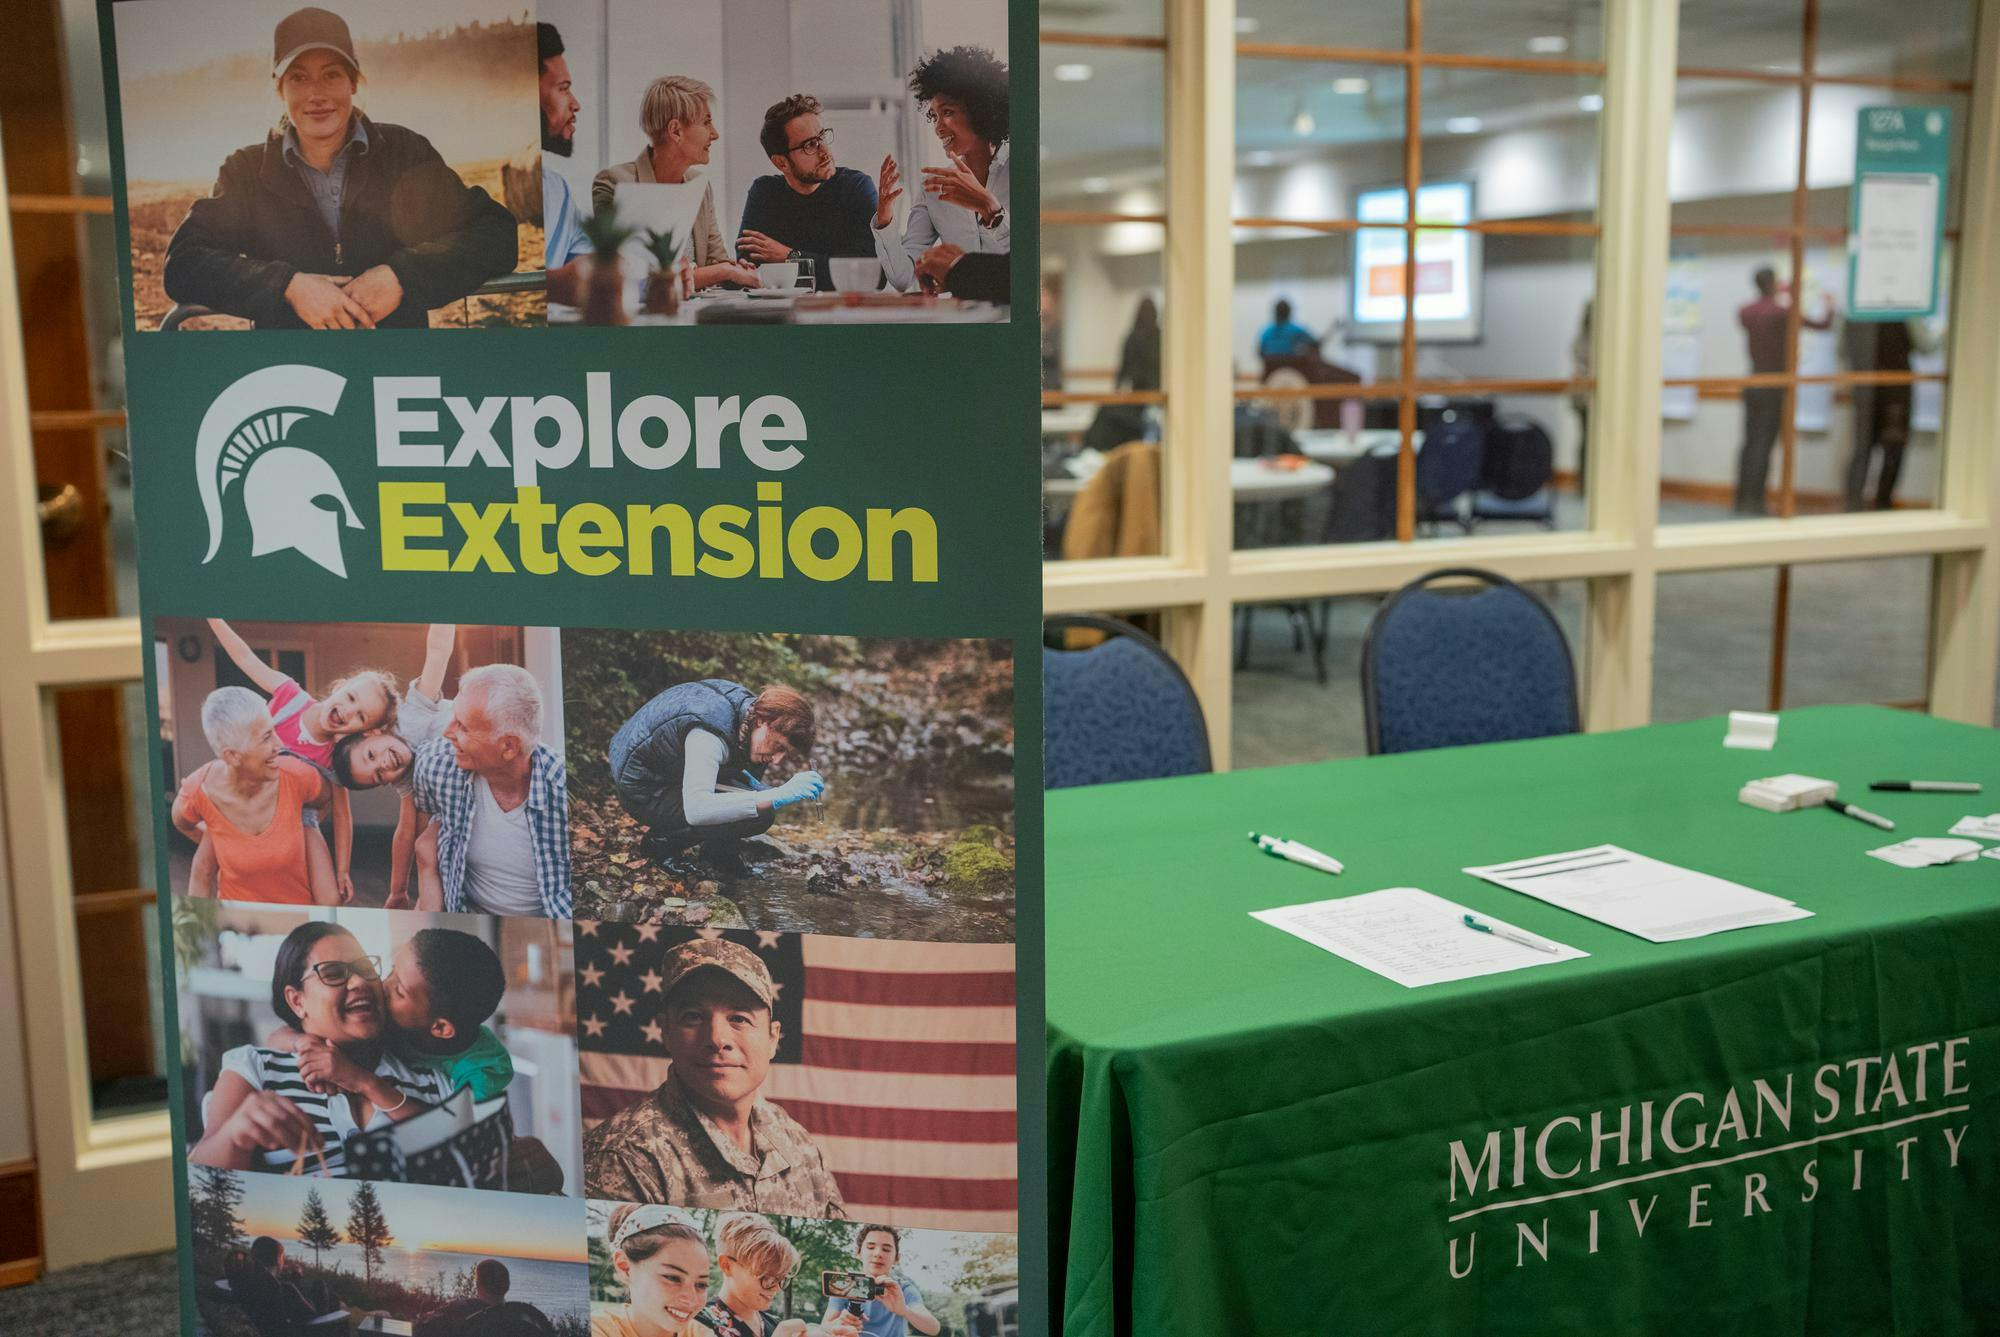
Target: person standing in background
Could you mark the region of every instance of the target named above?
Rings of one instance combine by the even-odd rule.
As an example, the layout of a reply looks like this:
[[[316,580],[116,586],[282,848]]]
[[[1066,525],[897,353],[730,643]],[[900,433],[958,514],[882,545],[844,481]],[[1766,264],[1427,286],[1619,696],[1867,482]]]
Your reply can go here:
[[[1122,348],[1116,384],[1117,388],[1136,391],[1157,391],[1161,388],[1162,332],[1158,307],[1151,296],[1140,298]]]
[[[1780,386],[1749,386],[1741,391],[1744,410],[1744,437],[1740,453],[1734,509],[1738,515],[1761,516],[1768,514],[1766,499],[1771,452],[1781,430],[1786,390]],[[1739,309],[1738,319],[1744,331],[1752,375],[1783,374],[1787,369],[1788,321],[1791,309],[1789,286],[1781,288],[1773,268],[1764,265],[1752,276],[1759,296]],[[1801,317],[1804,327],[1821,330],[1831,328],[1834,312],[1830,295],[1819,318]]]
[[[1914,386],[1906,384],[1858,385],[1850,387],[1853,416],[1853,435],[1844,486],[1845,510],[1854,512],[1869,508],[1865,496],[1872,457],[1879,447],[1882,455],[1872,509],[1891,509],[1911,426]],[[1922,320],[1871,322],[1850,320],[1844,333],[1849,363],[1853,371],[1910,372],[1912,353],[1934,352],[1940,342]]]

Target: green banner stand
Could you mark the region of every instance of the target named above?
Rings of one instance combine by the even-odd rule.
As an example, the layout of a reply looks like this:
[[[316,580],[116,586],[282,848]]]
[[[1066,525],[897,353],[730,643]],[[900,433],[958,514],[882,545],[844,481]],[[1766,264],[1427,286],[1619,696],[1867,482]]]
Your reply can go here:
[[[859,4],[717,0],[403,6],[371,0],[304,10],[260,0],[99,0],[114,157],[154,780],[163,1014],[170,1045],[184,1331],[599,1333],[928,1332],[1047,1333],[1038,460],[1036,26],[1029,0]]]
[[[1946,106],[1883,106],[1858,109],[1856,149],[1850,204],[1847,319],[1857,321],[1889,321],[1933,316],[1938,309],[1949,164],[1951,114]]]

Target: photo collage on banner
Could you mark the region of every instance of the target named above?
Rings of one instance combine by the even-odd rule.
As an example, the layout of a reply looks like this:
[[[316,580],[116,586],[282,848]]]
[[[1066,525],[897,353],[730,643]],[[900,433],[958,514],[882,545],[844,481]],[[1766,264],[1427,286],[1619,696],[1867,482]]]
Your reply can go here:
[[[1039,1082],[1040,1007],[1018,997],[1019,945],[1039,930],[1039,748],[1016,733],[1041,710],[1025,679],[1039,609],[1031,486],[1015,527],[989,501],[1015,464],[910,462],[940,371],[1003,345],[1015,272],[1009,186],[1015,124],[1009,0],[333,0],[99,0],[112,86],[155,772],[165,1006],[179,1034],[174,1090],[185,1331],[223,1337],[329,1330],[442,1337],[1014,1337],[1023,1327],[1024,1073]],[[757,342],[809,325],[878,327],[829,337],[759,369]],[[967,400],[954,451],[997,433],[992,382]],[[899,376],[844,371],[838,343],[861,338]],[[995,537],[1019,528],[1023,561],[994,563]]]

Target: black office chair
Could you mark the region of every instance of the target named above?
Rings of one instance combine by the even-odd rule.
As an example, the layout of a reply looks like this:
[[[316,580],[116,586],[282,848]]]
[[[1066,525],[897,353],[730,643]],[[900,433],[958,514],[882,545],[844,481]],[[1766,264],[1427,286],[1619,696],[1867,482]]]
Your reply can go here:
[[[1047,789],[1208,772],[1211,758],[1203,711],[1184,673],[1155,640],[1127,622],[1089,615],[1061,615],[1044,621],[1045,785]],[[1101,635],[1103,639],[1079,649],[1068,649],[1072,630]]]
[[[1407,584],[1379,608],[1368,629],[1362,650],[1362,683],[1368,747],[1370,755],[1579,732],[1581,726],[1574,663],[1566,637],[1546,605],[1504,576],[1471,567],[1434,571]]]
[[[1460,505],[1461,499],[1479,486],[1484,465],[1486,434],[1484,424],[1468,416],[1442,419],[1426,431],[1424,442],[1416,457],[1417,519],[1435,529],[1438,524],[1449,521],[1469,534],[1472,524]]]
[[[1482,488],[1473,498],[1471,515],[1474,522],[1482,520],[1528,520],[1553,530],[1555,526],[1552,482],[1554,473],[1554,444],[1547,430],[1533,418],[1522,415],[1503,415],[1487,431]]]

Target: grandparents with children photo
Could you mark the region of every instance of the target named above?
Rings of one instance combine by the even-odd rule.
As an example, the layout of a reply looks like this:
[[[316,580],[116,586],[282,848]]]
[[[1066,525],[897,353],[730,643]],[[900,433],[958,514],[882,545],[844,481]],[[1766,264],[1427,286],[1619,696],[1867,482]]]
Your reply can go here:
[[[234,900],[323,905],[357,904],[353,794],[392,784],[399,798],[385,878],[363,880],[383,890],[383,906],[568,918],[571,906],[566,775],[561,760],[542,740],[545,697],[536,676],[516,663],[486,663],[459,673],[455,697],[444,695],[458,640],[453,624],[433,624],[425,635],[423,668],[403,689],[388,670],[362,667],[337,678],[317,697],[270,662],[224,621],[213,618],[207,623],[217,646],[250,686],[218,685],[200,705],[201,730],[214,759],[188,769],[171,808],[173,824],[195,847],[185,882],[187,894]],[[331,820],[331,842],[322,831],[322,814]]]

